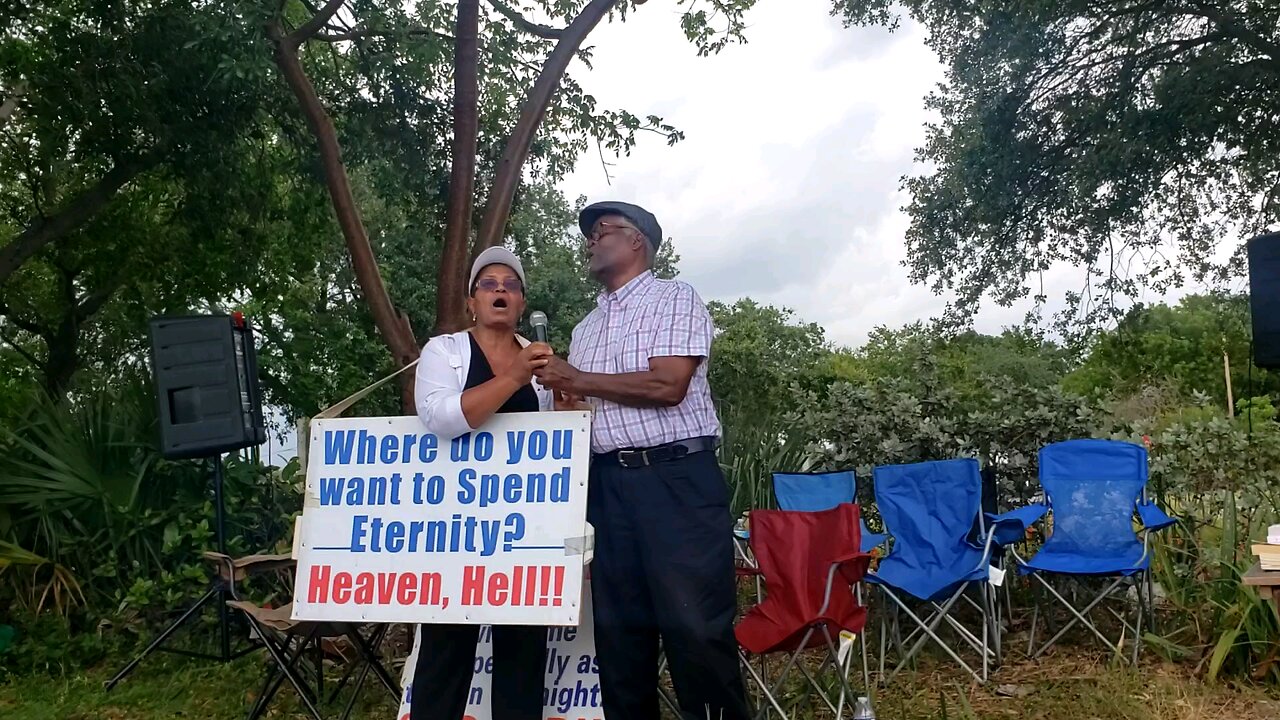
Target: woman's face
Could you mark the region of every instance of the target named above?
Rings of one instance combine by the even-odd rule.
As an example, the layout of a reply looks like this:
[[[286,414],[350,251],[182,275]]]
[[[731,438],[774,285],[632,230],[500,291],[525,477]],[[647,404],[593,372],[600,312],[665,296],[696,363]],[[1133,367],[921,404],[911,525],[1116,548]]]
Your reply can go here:
[[[477,325],[503,327],[514,330],[525,309],[524,289],[517,274],[508,265],[492,264],[484,267],[476,277],[476,283],[468,300],[468,308],[475,316]]]

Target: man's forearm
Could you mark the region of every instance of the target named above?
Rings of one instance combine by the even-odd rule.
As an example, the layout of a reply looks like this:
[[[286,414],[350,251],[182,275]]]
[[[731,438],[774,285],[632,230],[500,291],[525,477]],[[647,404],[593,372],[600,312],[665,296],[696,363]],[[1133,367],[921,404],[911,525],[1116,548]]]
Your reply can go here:
[[[687,391],[687,384],[677,385],[652,370],[639,372],[613,374],[580,372],[576,375],[570,390],[577,395],[595,397],[632,407],[667,407],[678,405],[683,399]]]

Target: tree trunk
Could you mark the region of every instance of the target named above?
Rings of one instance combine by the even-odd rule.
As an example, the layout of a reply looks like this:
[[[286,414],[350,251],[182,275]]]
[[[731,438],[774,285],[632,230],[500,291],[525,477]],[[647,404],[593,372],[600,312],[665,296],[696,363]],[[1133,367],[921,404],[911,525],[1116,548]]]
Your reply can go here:
[[[26,82],[19,82],[9,92],[3,103],[0,103],[0,129],[3,129],[17,109],[20,98],[25,94],[26,86]]]
[[[61,403],[64,399],[80,361],[78,350],[81,320],[85,318],[80,311],[80,305],[76,296],[75,279],[78,273],[69,269],[60,262],[56,262],[61,312],[53,323],[40,328],[39,335],[46,345],[45,361],[41,364],[42,382],[45,391],[54,402]]]
[[[477,236],[473,254],[501,243],[524,164],[527,159],[532,142],[569,64],[585,39],[606,13],[616,5],[619,0],[592,0],[567,27],[544,64],[541,72],[524,106],[498,165],[495,178]]]
[[[467,289],[469,242],[474,189],[478,135],[478,38],[479,0],[459,0],[457,12],[454,70],[453,151],[443,249],[437,279],[437,308],[435,329],[437,333],[458,331],[466,327],[465,296]]]
[[[284,34],[278,19],[268,26],[269,33],[276,46],[275,59],[301,107],[306,121],[316,140],[327,187],[338,222],[346,243],[359,286],[381,336],[391,352],[397,367],[402,367],[418,357],[418,348],[408,318],[393,307],[385,287],[369,240],[351,190],[335,129],[300,61],[297,40]],[[406,413],[413,413],[413,373],[405,373],[400,376],[402,410]]]
[[[41,369],[44,389],[52,400],[61,403],[70,387],[72,379],[79,366],[80,360],[78,349],[80,330],[78,323],[68,314],[60,320],[57,328],[44,338],[47,346],[46,360]]]

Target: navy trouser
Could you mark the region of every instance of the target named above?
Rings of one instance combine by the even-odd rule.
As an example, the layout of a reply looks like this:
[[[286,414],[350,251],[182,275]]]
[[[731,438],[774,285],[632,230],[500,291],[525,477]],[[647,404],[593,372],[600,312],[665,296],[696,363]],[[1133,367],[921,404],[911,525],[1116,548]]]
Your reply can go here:
[[[421,641],[412,682],[410,720],[462,720],[467,706],[473,677],[480,625],[421,624]],[[489,696],[482,698],[482,703],[489,705],[493,720],[542,720],[547,627],[496,625],[492,627],[493,672]]]
[[[660,635],[683,718],[690,720],[742,720],[749,717],[733,628],[737,602],[728,490],[714,452],[702,451],[674,460],[634,469],[623,468],[607,458],[592,458],[587,515],[595,530],[594,558],[590,570],[596,641],[604,715],[610,720],[656,720],[660,716],[657,675]]]

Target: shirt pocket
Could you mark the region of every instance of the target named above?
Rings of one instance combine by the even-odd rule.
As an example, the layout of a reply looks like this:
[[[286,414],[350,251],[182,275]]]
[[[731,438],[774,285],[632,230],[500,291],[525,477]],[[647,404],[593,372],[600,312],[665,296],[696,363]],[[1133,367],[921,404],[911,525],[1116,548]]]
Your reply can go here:
[[[649,369],[648,356],[653,340],[653,318],[651,314],[642,312],[625,320],[618,340],[614,345],[614,363],[618,373],[644,372]]]

